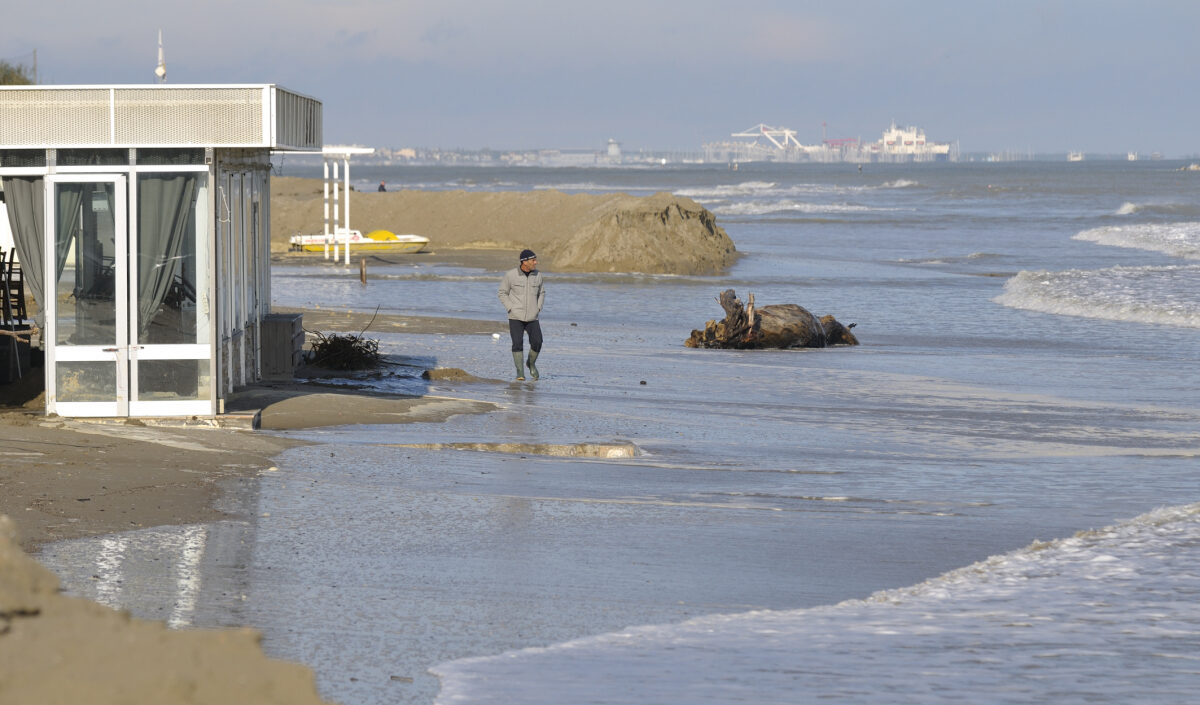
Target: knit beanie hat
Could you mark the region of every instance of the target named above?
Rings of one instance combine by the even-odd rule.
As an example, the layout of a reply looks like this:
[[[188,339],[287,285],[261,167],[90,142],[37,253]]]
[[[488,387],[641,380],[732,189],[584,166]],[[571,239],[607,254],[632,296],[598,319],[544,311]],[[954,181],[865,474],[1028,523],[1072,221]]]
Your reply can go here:
[[[522,262],[533,259],[536,259],[536,255],[532,250],[528,249],[523,249],[520,254],[519,259]]]

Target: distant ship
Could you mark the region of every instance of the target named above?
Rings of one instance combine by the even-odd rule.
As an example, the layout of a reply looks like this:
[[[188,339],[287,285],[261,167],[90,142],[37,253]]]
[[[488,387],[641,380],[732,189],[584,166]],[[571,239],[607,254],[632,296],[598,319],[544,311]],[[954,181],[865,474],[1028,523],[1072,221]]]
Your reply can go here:
[[[731,134],[736,138],[750,138],[749,142],[714,142],[704,144],[705,161],[730,163],[767,161],[786,162],[922,162],[957,160],[957,147],[951,143],[929,141],[923,129],[899,126],[893,121],[877,142],[865,142],[857,138],[823,138],[820,144],[803,144],[797,140],[795,130],[762,124]]]
[[[1068,153],[1067,157],[1067,161],[1072,162],[1079,162],[1084,160],[1084,153],[1077,151],[1073,151]]]
[[[947,142],[928,142],[924,130],[914,127],[897,126],[894,120],[888,129],[884,131],[879,141],[862,145],[862,149],[878,159],[888,160],[937,161],[945,160],[950,156],[951,144]]]

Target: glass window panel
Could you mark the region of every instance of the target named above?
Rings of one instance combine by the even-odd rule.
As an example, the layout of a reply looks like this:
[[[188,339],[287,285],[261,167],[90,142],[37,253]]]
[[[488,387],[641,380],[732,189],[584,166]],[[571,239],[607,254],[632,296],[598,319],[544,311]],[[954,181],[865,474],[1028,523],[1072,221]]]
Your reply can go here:
[[[158,165],[204,165],[204,149],[186,149],[147,148],[138,150],[136,155],[138,164],[151,166]]]
[[[56,162],[58,166],[116,166],[129,165],[129,149],[58,149],[57,153]]]
[[[203,213],[207,202],[206,175],[201,173],[157,173],[139,175],[138,264],[138,343],[143,344],[184,344],[206,342],[209,336],[206,307],[198,306],[199,296],[207,281],[207,251],[199,251],[208,222]]]
[[[208,400],[210,387],[210,367],[209,360],[138,360],[138,401]]]
[[[113,345],[116,340],[116,304],[115,185],[110,182],[92,183],[63,183],[57,185],[55,193],[56,223],[56,252],[59,268],[55,289],[57,297],[56,342],[62,345]]]
[[[83,362],[59,362],[56,366],[56,397],[58,402],[111,402],[117,398],[116,367],[112,361],[85,361]]]
[[[22,149],[18,150],[0,150],[0,167],[16,168],[45,167],[47,163],[45,150],[39,149]]]
[[[195,250],[195,263],[194,278],[199,302],[195,311],[196,343],[207,344],[211,341],[212,312],[209,300],[209,292],[212,276],[210,253],[211,223],[209,207],[208,175],[204,174],[198,184],[195,211],[195,226],[197,235]]]

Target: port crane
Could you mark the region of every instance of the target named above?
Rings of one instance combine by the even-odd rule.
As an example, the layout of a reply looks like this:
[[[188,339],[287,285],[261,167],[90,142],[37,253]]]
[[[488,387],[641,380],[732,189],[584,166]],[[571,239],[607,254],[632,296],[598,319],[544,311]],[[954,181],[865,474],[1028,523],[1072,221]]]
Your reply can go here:
[[[803,147],[795,137],[797,131],[789,129],[772,127],[761,123],[744,131],[732,133],[732,137],[750,137],[755,138],[764,137],[780,150],[787,150],[789,143],[798,149]]]

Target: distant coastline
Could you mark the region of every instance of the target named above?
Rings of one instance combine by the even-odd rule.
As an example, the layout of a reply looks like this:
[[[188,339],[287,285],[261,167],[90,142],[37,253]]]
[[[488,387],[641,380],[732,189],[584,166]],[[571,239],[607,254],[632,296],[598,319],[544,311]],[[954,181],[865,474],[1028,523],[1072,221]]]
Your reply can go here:
[[[727,160],[707,159],[703,149],[687,150],[643,150],[622,153],[620,159],[610,158],[603,149],[571,149],[479,150],[402,147],[377,147],[374,154],[354,157],[354,166],[441,166],[495,168],[502,167],[581,168],[658,168],[683,165],[712,165],[724,168],[731,163]],[[955,161],[971,163],[986,162],[1066,162],[1071,151],[1039,152],[1028,150],[1005,149],[996,151],[960,151]],[[1154,152],[1139,156],[1139,161],[1194,161],[1200,159],[1200,154],[1170,155]],[[1128,152],[1082,152],[1085,161],[1129,161]],[[321,159],[318,155],[288,155],[287,162],[320,169]],[[844,162],[803,162],[816,165],[844,166]],[[740,160],[738,164],[771,163],[771,160]]]

